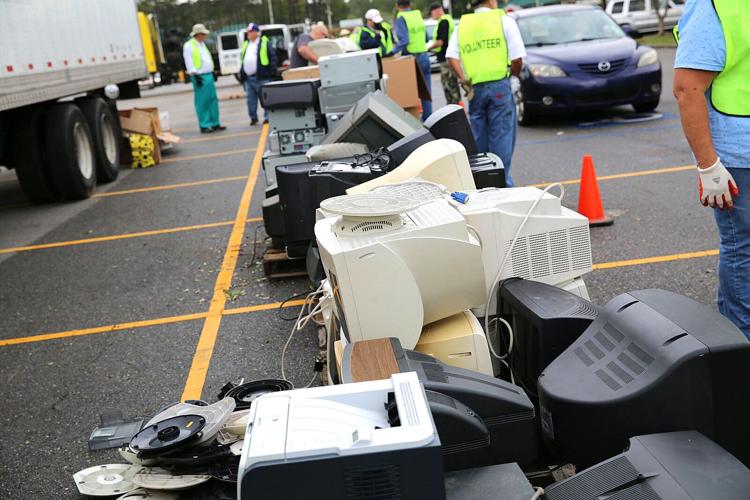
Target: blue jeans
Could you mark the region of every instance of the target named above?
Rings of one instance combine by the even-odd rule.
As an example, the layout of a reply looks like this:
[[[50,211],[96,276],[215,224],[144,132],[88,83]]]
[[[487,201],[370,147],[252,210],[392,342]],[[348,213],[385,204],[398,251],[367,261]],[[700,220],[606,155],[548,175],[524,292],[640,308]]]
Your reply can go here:
[[[416,61],[421,71],[430,94],[432,93],[431,76],[431,69],[429,56],[427,53],[415,54]],[[421,99],[422,111],[422,121],[425,121],[432,113],[432,100]]]
[[[734,207],[732,211],[713,209],[720,236],[720,253],[718,269],[719,287],[718,285],[717,303],[720,313],[729,319],[750,339],[750,169],[740,168],[728,168],[741,192],[734,202]]]
[[[266,79],[258,79],[256,75],[248,76],[245,82],[245,87],[247,102],[248,114],[251,120],[258,120],[257,112],[260,89],[262,86],[271,81]]]
[[[517,130],[515,101],[510,86],[509,79],[506,79],[474,85],[474,95],[469,104],[469,115],[472,130],[479,152],[492,152],[500,157],[504,165],[506,187],[513,187],[514,183],[510,174],[512,154],[515,146]]]

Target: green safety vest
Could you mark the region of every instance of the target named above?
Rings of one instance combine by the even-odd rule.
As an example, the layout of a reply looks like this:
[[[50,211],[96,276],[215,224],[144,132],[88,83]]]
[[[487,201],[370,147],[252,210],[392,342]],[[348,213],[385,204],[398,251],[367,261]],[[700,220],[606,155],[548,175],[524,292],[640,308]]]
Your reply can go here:
[[[446,46],[455,28],[455,24],[453,19],[449,14],[444,14],[439,18],[438,22],[433,31],[433,41],[437,40],[438,28],[441,22],[445,19],[448,23],[448,38],[445,42]],[[437,47],[431,50],[434,52],[439,52],[445,47]]]
[[[198,71],[202,66],[202,60],[200,48],[200,44],[198,42],[195,38],[190,38],[188,42],[192,47],[192,57],[194,68]]]
[[[260,59],[259,64],[262,66],[269,66],[270,62],[268,54],[268,38],[265,36],[261,36],[260,41]],[[241,50],[241,63],[243,63],[246,51],[249,44],[249,40],[244,40]]]
[[[410,54],[417,54],[427,52],[426,41],[426,31],[423,18],[420,11],[416,10],[410,10],[408,11],[402,11],[398,13],[397,18],[402,17],[404,18],[409,34],[409,42],[406,49]]]
[[[394,32],[392,26],[385,21],[381,23],[381,29],[383,33],[381,40],[383,44],[385,54],[389,54],[393,50],[394,46]]]
[[[500,80],[509,77],[509,64],[508,49],[502,25],[502,19],[506,14],[501,8],[485,12],[462,15],[458,30],[460,57],[468,79],[474,84]]]
[[[722,114],[733,116],[750,117],[750,4],[745,0],[714,0],[713,3],[723,28],[726,46],[726,59],[724,69],[714,78],[711,89],[711,99],[713,107]]]
[[[360,44],[361,40],[362,33],[366,32],[374,39],[377,35],[375,31],[370,28],[366,26],[362,26],[349,36],[351,40],[352,39],[357,46],[361,48]],[[386,53],[384,48],[385,46],[383,42],[383,36],[381,36],[380,46],[381,54]]]

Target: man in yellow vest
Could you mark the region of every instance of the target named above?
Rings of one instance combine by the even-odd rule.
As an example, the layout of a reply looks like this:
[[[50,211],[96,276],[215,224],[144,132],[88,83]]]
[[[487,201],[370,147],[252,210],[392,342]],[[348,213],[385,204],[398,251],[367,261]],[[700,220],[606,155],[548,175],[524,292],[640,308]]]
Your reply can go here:
[[[491,152],[499,156],[504,164],[506,185],[511,188],[514,184],[511,175],[511,161],[516,139],[516,109],[509,79],[511,75],[518,76],[522,67],[522,58],[527,54],[517,24],[502,10],[497,8],[496,0],[475,0],[472,4],[475,13],[462,15],[458,28],[451,36],[446,56],[459,81],[471,86],[473,90],[473,97],[469,102],[469,116],[473,134],[480,152]]]
[[[220,124],[218,100],[213,73],[214,65],[212,56],[205,44],[205,40],[210,32],[203,24],[195,24],[190,34],[190,39],[183,45],[183,57],[187,73],[190,77],[194,93],[194,104],[199,123],[201,133],[209,133],[227,129]]]
[[[260,88],[265,84],[271,81],[276,77],[277,59],[276,54],[268,38],[261,34],[259,26],[255,23],[249,23],[246,32],[246,38],[241,48],[241,56],[242,64],[239,78],[244,82],[246,93],[248,113],[251,120],[250,126],[255,126],[258,122],[257,107],[260,94]]]
[[[381,31],[381,39],[383,43],[384,49],[384,55],[387,56],[392,55],[392,52],[395,45],[395,34],[393,26],[387,21],[383,21],[380,25]]]
[[[436,54],[437,60],[440,66],[441,80],[444,94],[447,104],[457,104],[461,101],[461,97],[458,82],[447,61],[445,56],[450,38],[455,28],[453,17],[445,13],[443,7],[439,4],[435,3],[430,6],[430,17],[438,22],[433,31],[433,47],[432,51]]]
[[[383,19],[380,13],[377,9],[369,9],[364,16],[364,25],[358,28],[351,36],[352,40],[363,50],[374,49],[379,49],[381,54],[385,54],[385,47],[383,38],[382,27]]]
[[[400,53],[406,55],[413,55],[424,78],[427,88],[431,93],[431,72],[429,56],[427,50],[426,30],[421,12],[417,10],[412,10],[410,0],[397,0],[397,6],[398,12],[395,24],[395,29],[397,42],[390,52],[391,56]],[[432,104],[431,99],[421,99],[422,111],[422,121],[426,120],[432,113]]]
[[[712,207],[720,238],[720,250],[718,270],[718,309],[750,338],[750,67],[750,2],[734,0],[688,0],[678,26],[679,41],[675,59],[674,93],[677,100],[684,132],[696,161],[699,179],[699,198],[702,205]]]

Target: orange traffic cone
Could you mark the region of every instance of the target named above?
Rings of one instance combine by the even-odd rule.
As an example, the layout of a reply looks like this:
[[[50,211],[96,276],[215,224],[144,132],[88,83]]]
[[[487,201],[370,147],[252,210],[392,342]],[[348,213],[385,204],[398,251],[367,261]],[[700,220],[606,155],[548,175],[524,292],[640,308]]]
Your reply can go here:
[[[614,221],[611,218],[607,217],[604,211],[599,190],[592,157],[589,155],[584,155],[583,159],[579,197],[578,212],[585,216],[589,219],[589,225],[592,227],[612,225]]]

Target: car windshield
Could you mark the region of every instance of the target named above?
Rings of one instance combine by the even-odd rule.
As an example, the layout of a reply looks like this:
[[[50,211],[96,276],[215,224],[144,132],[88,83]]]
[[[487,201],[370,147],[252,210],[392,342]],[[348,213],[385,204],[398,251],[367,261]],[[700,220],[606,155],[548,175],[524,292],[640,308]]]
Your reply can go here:
[[[553,45],[593,40],[624,37],[625,35],[621,28],[606,14],[599,9],[583,10],[560,11],[553,13],[519,17],[517,23],[526,46],[532,46]]]

